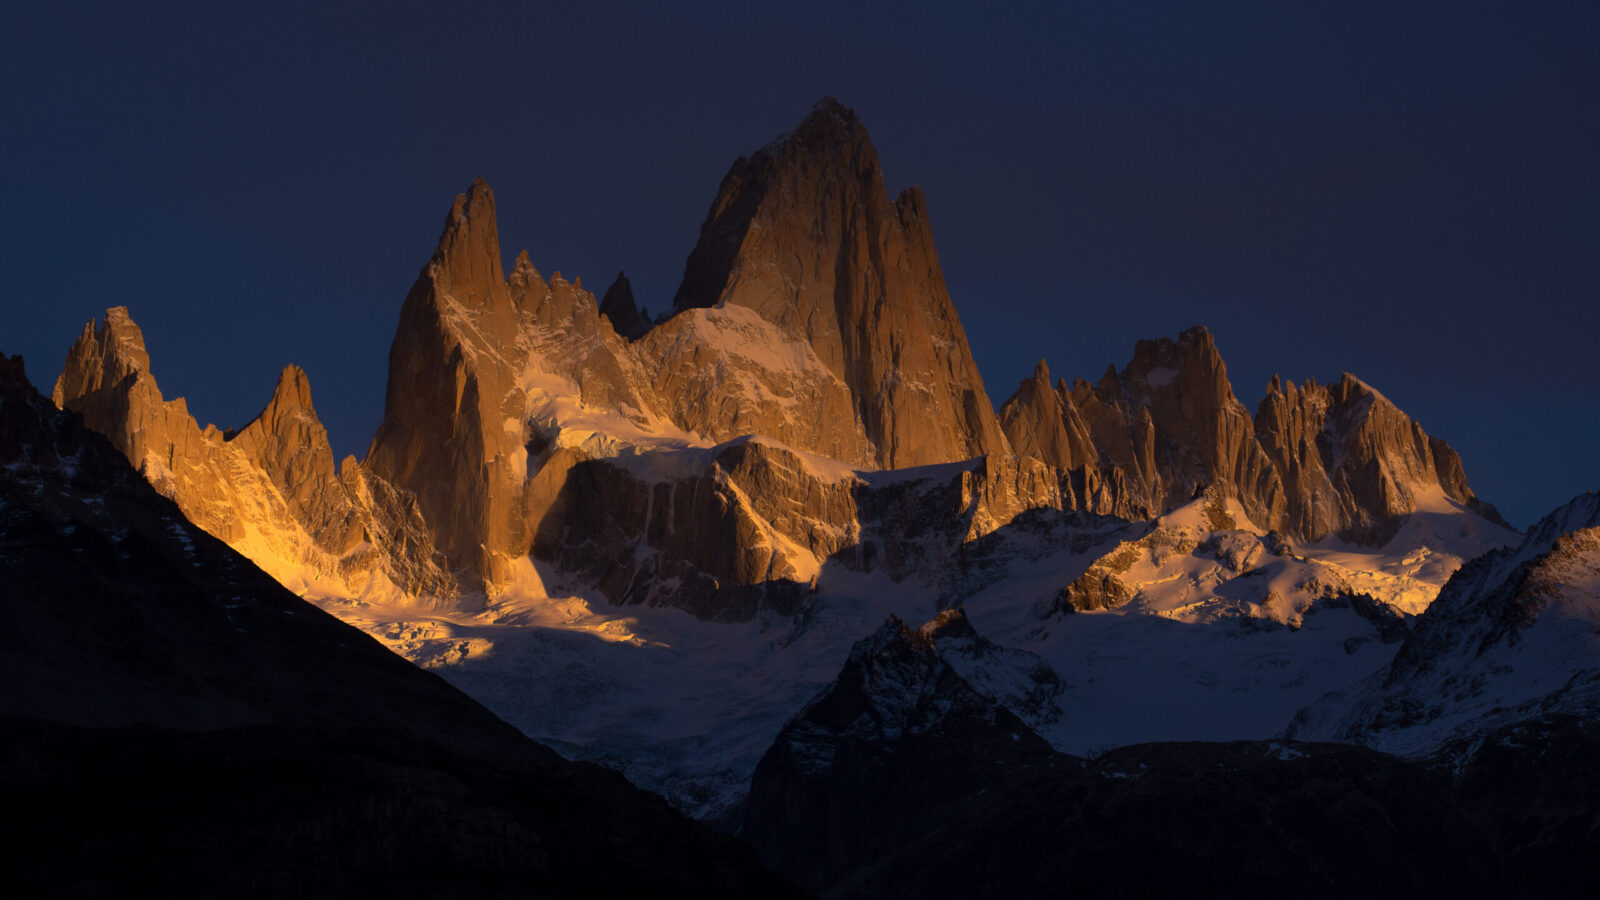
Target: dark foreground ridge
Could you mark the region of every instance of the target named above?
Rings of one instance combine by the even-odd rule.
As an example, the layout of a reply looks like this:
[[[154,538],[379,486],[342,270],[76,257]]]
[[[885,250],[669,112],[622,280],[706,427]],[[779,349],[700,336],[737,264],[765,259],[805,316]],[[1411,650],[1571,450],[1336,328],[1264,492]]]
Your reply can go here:
[[[771,865],[833,898],[1283,896],[1533,897],[1584,896],[1600,872],[1600,780],[1591,761],[1600,758],[1600,726],[1593,719],[1557,714],[1499,729],[1469,747],[1453,747],[1432,761],[1406,760],[1358,746],[1292,741],[1184,742],[1131,745],[1088,760],[1054,751],[1019,719],[960,675],[950,663],[943,620],[915,632],[893,619],[854,647],[838,679],[786,726],[755,772],[747,809],[746,833]]]
[[[17,816],[5,848],[10,886],[17,896],[369,896],[483,897],[641,895],[647,890],[686,896],[788,896],[796,894],[738,842],[693,823],[614,773],[565,760],[514,730],[463,694],[296,597],[216,539],[193,526],[105,440],[37,394],[24,377],[21,360],[0,356],[0,708],[0,787]]]

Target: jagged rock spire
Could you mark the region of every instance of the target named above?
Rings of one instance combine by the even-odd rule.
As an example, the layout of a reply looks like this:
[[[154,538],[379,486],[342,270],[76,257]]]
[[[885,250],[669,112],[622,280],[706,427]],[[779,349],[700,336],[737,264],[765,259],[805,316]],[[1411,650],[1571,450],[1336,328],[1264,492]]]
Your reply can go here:
[[[1379,393],[1348,372],[1331,387],[1308,379],[1301,388],[1274,375],[1253,419],[1234,393],[1212,334],[1197,325],[1173,339],[1140,340],[1126,368],[1109,367],[1096,385],[1080,380],[1053,401],[1045,388],[1048,370],[1042,363],[1001,408],[1001,421],[1014,448],[1064,470],[1086,465],[1085,477],[1096,468],[1103,484],[1123,486],[1082,502],[1095,511],[1134,517],[1156,516],[1186,503],[1210,486],[1237,500],[1255,525],[1313,541],[1333,532],[1363,543],[1386,542],[1400,516],[1414,511],[1434,489],[1503,526],[1497,512],[1477,499],[1467,484],[1458,455],[1442,441],[1431,436]],[[1080,422],[1087,433],[1081,442],[1072,439]]]
[[[649,320],[636,305],[630,283],[624,272],[619,270],[616,279],[604,294],[599,306],[600,315],[607,317],[618,334],[631,339],[636,339],[649,329]]]
[[[505,301],[505,282],[500,253],[494,195],[484,178],[476,178],[467,191],[455,198],[429,265],[438,288],[468,307],[477,307],[487,302]]]
[[[816,105],[795,131],[733,164],[714,200],[674,301],[674,309],[734,305],[750,308],[788,334],[808,343],[820,361],[852,391],[857,423],[876,449],[877,463],[891,467],[955,460],[1008,449],[942,277],[922,193],[913,187],[891,202],[875,149],[857,115],[829,97]]]
[[[526,554],[529,540],[519,509],[524,451],[520,428],[507,432],[505,421],[522,424],[524,399],[515,382],[521,367],[516,347],[522,321],[501,268],[494,196],[481,177],[454,200],[434,253],[405,300],[390,353],[384,417],[368,453],[366,465],[386,482],[416,493],[423,517],[438,531],[438,544],[469,583],[487,584],[506,574],[511,560]],[[514,270],[519,291],[531,291],[538,276],[522,255]]]

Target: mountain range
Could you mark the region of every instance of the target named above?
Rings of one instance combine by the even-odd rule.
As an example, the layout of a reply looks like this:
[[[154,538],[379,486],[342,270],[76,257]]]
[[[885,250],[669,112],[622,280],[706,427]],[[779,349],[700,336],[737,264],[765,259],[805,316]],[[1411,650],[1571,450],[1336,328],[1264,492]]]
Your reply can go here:
[[[435,248],[400,307],[382,420],[364,458],[336,461],[304,371],[287,365],[261,413],[240,428],[200,427],[181,399],[165,400],[141,331],[123,306],[88,324],[71,347],[50,399],[108,441],[196,529],[247,559],[282,587],[440,675],[523,732],[565,755],[616,769],[682,811],[750,839],[766,861],[793,880],[842,895],[933,895],[962,882],[932,862],[950,846],[983,857],[999,852],[952,823],[1004,821],[1014,808],[1067,824],[1090,845],[1096,815],[1129,824],[1154,814],[1174,778],[1206,796],[1282,797],[1283,785],[1321,778],[1384,810],[1384,828],[1341,850],[1314,837],[1276,854],[1282,868],[1248,884],[1263,892],[1289,883],[1294,865],[1336,867],[1339,852],[1375,860],[1315,891],[1334,895],[1395,880],[1426,888],[1426,868],[1491,857],[1460,871],[1463,887],[1494,877],[1511,887],[1560,851],[1600,847],[1591,793],[1561,808],[1552,798],[1548,847],[1495,824],[1510,812],[1499,791],[1526,763],[1517,758],[1517,728],[1557,732],[1582,749],[1600,707],[1600,603],[1594,494],[1583,495],[1521,535],[1469,486],[1461,458],[1375,388],[1345,372],[1325,385],[1273,377],[1253,413],[1236,394],[1214,339],[1203,327],[1140,343],[1097,380],[1054,380],[1043,362],[996,408],[941,274],[927,201],[915,187],[890,198],[876,151],[856,114],[825,98],[790,132],[730,166],[703,224],[680,287],[652,318],[621,273],[599,299],[578,280],[540,273],[525,250],[504,270],[494,193],[481,179],[452,202]],[[1371,807],[1319,818],[1295,805],[1329,801],[1318,791],[1279,800],[1234,799],[1237,826],[1346,833],[1370,827]],[[1371,855],[1437,820],[1459,824],[1409,859]],[[1086,865],[1077,853],[1035,855],[1035,874]],[[1202,829],[1185,823],[1160,840],[1191,843]],[[1194,775],[1214,763],[1243,781]],[[1546,888],[1578,869],[1545,871]]]

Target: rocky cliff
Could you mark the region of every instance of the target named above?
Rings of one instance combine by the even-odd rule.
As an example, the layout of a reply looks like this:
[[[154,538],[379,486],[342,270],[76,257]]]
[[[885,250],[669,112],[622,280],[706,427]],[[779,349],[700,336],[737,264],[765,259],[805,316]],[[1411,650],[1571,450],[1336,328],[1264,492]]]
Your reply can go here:
[[[1492,507],[1480,502],[1467,484],[1459,456],[1443,440],[1427,435],[1419,425],[1380,393],[1348,372],[1334,385],[1320,385],[1310,381],[1298,388],[1274,377],[1256,413],[1256,435],[1286,488],[1281,527],[1288,533],[1310,537],[1336,532],[1379,544],[1393,532],[1397,518],[1420,508],[1429,493],[1437,492],[1495,522],[1505,524]]]
[[[519,500],[524,476],[524,401],[516,382],[522,365],[517,343],[522,323],[502,270],[493,194],[481,179],[455,200],[434,253],[407,295],[391,350],[384,417],[367,454],[366,464],[376,475],[416,496],[422,514],[432,527],[439,548],[469,583],[480,588],[509,576],[511,560],[525,555],[529,541]]]
[[[51,399],[60,407],[81,414],[86,426],[104,435],[162,493],[177,502],[188,519],[256,562],[281,582],[301,592],[335,592],[348,597],[376,595],[426,604],[450,603],[461,590],[434,549],[433,536],[413,501],[351,458],[336,471],[326,433],[312,405],[309,381],[297,366],[286,367],[265,410],[238,432],[199,427],[181,398],[165,401],[152,373],[143,335],[124,307],[107,310],[104,323],[89,323],[69,352]]]
[[[849,390],[850,416],[826,424],[835,429],[852,424],[863,440],[846,461],[891,468],[959,460],[1008,450],[940,271],[924,196],[914,187],[890,201],[877,155],[863,125],[853,112],[828,97],[818,104],[794,132],[733,164],[712,205],[674,301],[675,310],[740,307],[752,310],[787,338],[804,342],[824,370]],[[820,433],[814,440],[790,440],[802,449],[828,453]]]
[[[1334,534],[1358,543],[1381,545],[1394,536],[1402,517],[1445,499],[1503,526],[1494,509],[1478,500],[1467,484],[1458,456],[1375,390],[1348,373],[1334,386],[1282,384],[1275,376],[1254,418],[1234,393],[1224,363],[1209,332],[1197,326],[1175,339],[1140,341],[1125,369],[1110,368],[1096,384],[1051,385],[1044,363],[1003,405],[999,417],[1014,449],[1050,463],[1073,481],[1082,508],[1132,519],[1155,517],[1182,506],[1208,487],[1238,501],[1252,524],[1306,541]]]

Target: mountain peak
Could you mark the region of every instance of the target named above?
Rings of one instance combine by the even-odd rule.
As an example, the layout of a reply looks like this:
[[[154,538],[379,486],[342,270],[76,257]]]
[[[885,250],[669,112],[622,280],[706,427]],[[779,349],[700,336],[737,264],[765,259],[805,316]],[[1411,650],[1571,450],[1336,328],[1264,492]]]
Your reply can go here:
[[[852,135],[858,131],[865,137],[865,128],[857,114],[850,108],[844,105],[831,96],[825,96],[815,104],[793,134],[797,137],[804,135],[827,134],[837,134]]]
[[[308,410],[312,408],[309,381],[304,371],[298,366],[292,363],[285,366],[280,375],[274,394],[272,402],[284,408]]]
[[[619,335],[633,339],[643,335],[651,325],[636,304],[630,283],[623,271],[619,270],[615,280],[604,294],[599,305],[599,314],[606,317]]]
[[[825,95],[813,105],[808,117],[826,116],[851,121],[860,121],[853,110],[843,104],[831,95]]]
[[[22,355],[10,356],[0,351],[0,384],[20,384],[27,383],[24,360]]]
[[[142,331],[132,319],[126,306],[107,308],[103,322],[89,321],[68,353],[62,374],[58,378],[52,393],[52,400],[61,408],[86,394],[99,392],[102,387],[109,389],[135,375],[147,379],[150,362]]]
[[[893,468],[966,459],[992,452],[1009,453],[946,286],[920,192],[904,193],[898,205],[887,193],[877,157],[857,116],[828,97],[812,109],[794,132],[733,164],[722,183],[673,301],[675,311],[737,305],[753,311],[789,339],[807,344],[817,363],[850,392],[857,420],[832,426],[859,430],[872,447],[873,464]]]
[[[971,624],[963,608],[953,607],[942,611],[918,629],[918,635],[929,641],[936,641],[942,638],[977,639],[977,633]]]
[[[914,643],[914,634],[906,623],[896,614],[890,613],[885,620],[871,635],[858,641],[852,649],[851,659],[858,660],[869,659],[883,652],[886,647],[899,642]]]
[[[469,307],[481,306],[493,298],[503,297],[506,289],[500,254],[494,195],[487,182],[481,177],[474,180],[467,191],[455,197],[428,268],[438,287]]]

